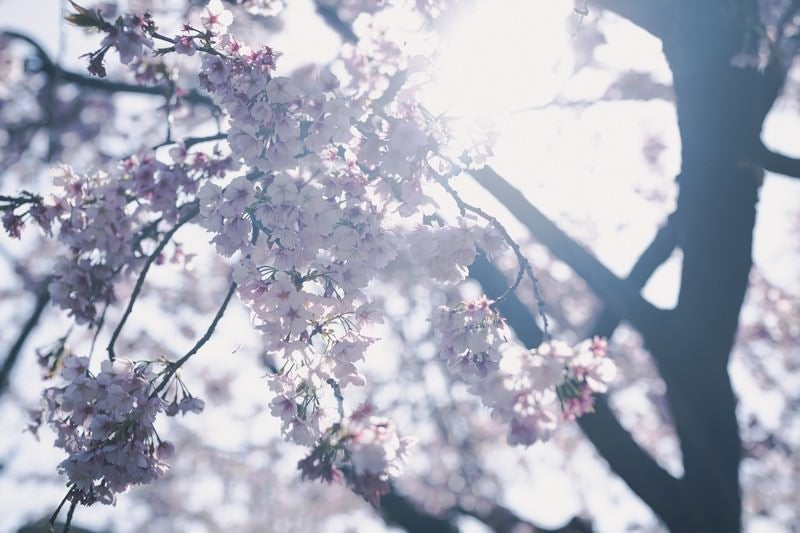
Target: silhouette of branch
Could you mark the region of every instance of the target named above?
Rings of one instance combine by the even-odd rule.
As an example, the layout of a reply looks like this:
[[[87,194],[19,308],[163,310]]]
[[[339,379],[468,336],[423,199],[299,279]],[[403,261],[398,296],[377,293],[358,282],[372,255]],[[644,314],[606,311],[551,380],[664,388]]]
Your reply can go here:
[[[476,518],[496,533],[512,533],[520,531],[531,533],[592,533],[591,524],[579,518],[573,518],[563,526],[552,529],[539,527],[517,515],[509,509],[501,505],[495,505],[485,511],[470,510],[458,506],[457,511],[462,514]]]
[[[348,43],[355,43],[359,40],[352,29],[351,25],[345,22],[339,17],[335,6],[331,5],[327,5],[317,1],[315,3],[316,11],[328,26],[339,35],[343,42]]]
[[[161,241],[156,248],[148,257],[137,280],[127,306],[119,323],[113,332],[108,344],[107,349],[109,359],[113,361],[115,357],[114,345],[132,311],[132,309],[140,293],[149,269],[153,263],[158,257],[177,231],[190,220],[199,213],[199,209],[198,204],[194,203],[189,206],[186,212],[179,220],[175,226],[166,233]]]
[[[800,178],[800,158],[796,158],[779,153],[771,150],[762,144],[761,147],[761,163],[766,171],[794,178]]]
[[[580,427],[615,473],[661,517],[680,512],[681,507],[677,503],[682,496],[680,482],[659,466],[657,462],[633,440],[632,436],[620,423],[610,408],[605,397],[599,395],[596,399],[595,413],[586,415],[579,419]],[[638,259],[625,282],[634,287],[642,287],[653,273],[670,255],[676,244],[677,235],[675,220],[677,216],[673,213]],[[534,314],[526,307],[520,304],[501,310],[509,325],[528,349],[537,346],[542,337],[526,333],[535,325]],[[471,268],[471,275],[481,282],[487,292],[495,285],[504,285],[502,274],[485,259]],[[618,316],[612,307],[606,307],[597,320],[590,336],[597,335],[610,336],[619,324]],[[501,281],[492,280],[499,275]],[[663,502],[675,504],[671,507]]]
[[[650,278],[657,268],[669,258],[676,246],[678,237],[677,224],[677,212],[673,212],[659,229],[650,245],[644,250],[626,278],[627,282],[634,287],[641,289]],[[620,322],[620,316],[607,306],[606,305],[597,317],[591,330],[591,336],[610,337]]]
[[[526,321],[525,327],[515,328],[515,333],[518,339],[526,346],[530,348],[536,347],[542,342],[544,335],[542,331],[538,326],[533,316],[528,309],[519,299],[515,293],[511,293],[496,305],[502,316],[506,317],[530,315],[530,320]],[[505,277],[501,271],[482,254],[479,254],[469,269],[469,276],[480,283],[485,294],[490,298],[494,300],[506,290],[508,286]]]
[[[659,318],[665,313],[648,302],[641,296],[638,289],[614,274],[589,252],[565,233],[524,197],[520,191],[511,185],[489,167],[471,173],[477,182],[509,209],[512,214],[529,229],[532,235],[558,258],[570,266],[609,307],[622,318],[628,320],[641,332],[646,335],[655,332],[659,325]]]
[[[34,307],[28,319],[25,323],[3,362],[2,368],[0,368],[0,397],[4,393],[10,382],[10,375],[28,338],[37,325],[45,308],[50,300],[50,296],[47,286],[47,281],[46,279],[36,293],[36,298]]]
[[[209,326],[204,334],[186,354],[178,360],[169,364],[168,369],[157,388],[152,392],[151,396],[155,397],[160,391],[164,389],[173,375],[210,340],[218,324],[222,318],[233,295],[237,286],[236,283],[232,283],[223,301]]]
[[[390,491],[381,497],[379,512],[387,524],[400,527],[409,532],[425,532],[458,533],[459,529],[446,517],[434,515],[423,510],[408,497],[399,492],[394,485],[390,485]]]
[[[662,0],[590,0],[590,3],[605,10],[612,12],[626,19],[659,38],[664,38],[669,30],[669,26],[672,22],[668,4]]]
[[[15,31],[5,30],[0,32],[0,36],[21,40],[33,47],[41,63],[41,71],[48,75],[54,81],[75,84],[81,87],[111,93],[128,93],[158,96],[168,98],[172,96],[175,89],[167,85],[148,86],[108,80],[90,76],[62,68],[54,62],[40,44],[31,37]],[[192,90],[180,98],[190,103],[215,106],[211,98],[195,90]]]

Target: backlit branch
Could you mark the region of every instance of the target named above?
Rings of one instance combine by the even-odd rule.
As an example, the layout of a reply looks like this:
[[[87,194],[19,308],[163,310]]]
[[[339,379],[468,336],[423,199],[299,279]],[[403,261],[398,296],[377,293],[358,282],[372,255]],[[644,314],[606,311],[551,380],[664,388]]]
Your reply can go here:
[[[599,297],[621,317],[629,321],[646,336],[658,328],[663,313],[643,298],[636,287],[619,278],[589,252],[554,224],[551,220],[528,201],[519,190],[511,185],[489,167],[471,173],[478,183],[509,209],[514,216],[525,225],[534,237],[551,251],[553,255],[567,264],[580,276]]]
[[[210,340],[218,324],[222,318],[233,295],[237,287],[235,283],[232,283],[228,290],[224,299],[208,328],[204,334],[186,354],[178,360],[169,364],[166,372],[157,388],[152,392],[151,396],[156,396],[160,391],[164,389],[173,375]]]
[[[85,88],[111,93],[129,93],[158,96],[169,98],[174,94],[174,88],[167,85],[148,86],[108,80],[85,75],[61,67],[54,62],[40,44],[29,36],[13,31],[5,30],[0,32],[0,36],[20,40],[33,47],[41,63],[40,71],[46,74],[55,82],[70,83]],[[195,90],[192,90],[180,98],[187,102],[210,106],[214,106],[213,100],[207,96]]]
[[[115,357],[114,345],[132,311],[132,309],[140,293],[149,269],[154,261],[158,258],[163,250],[174,235],[180,228],[199,213],[199,209],[197,204],[192,204],[188,209],[175,226],[166,233],[161,241],[156,248],[148,257],[137,280],[127,306],[117,326],[113,332],[107,348],[109,359],[113,361]]]

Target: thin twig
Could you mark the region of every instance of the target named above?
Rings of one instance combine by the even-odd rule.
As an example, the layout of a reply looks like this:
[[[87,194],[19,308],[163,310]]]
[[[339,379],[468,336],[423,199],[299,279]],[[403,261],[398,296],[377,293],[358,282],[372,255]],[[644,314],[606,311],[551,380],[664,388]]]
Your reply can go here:
[[[64,505],[68,500],[73,493],[74,488],[70,488],[53,513],[48,521],[50,533],[54,531],[56,521],[59,514]]]
[[[89,354],[90,359],[93,354],[97,340],[104,324],[106,314],[110,304],[110,300],[107,300],[105,304],[99,320],[96,325],[96,330],[91,342]]]
[[[164,389],[175,372],[182,366],[206,344],[213,334],[219,322],[223,316],[237,286],[235,282],[230,286],[223,302],[205,333],[185,355],[173,363],[169,364],[167,369],[161,382],[151,394],[151,397],[155,397]]]
[[[67,533],[70,531],[74,513],[78,503],[78,497],[72,500],[66,519],[64,528],[62,533]]]
[[[195,145],[207,142],[210,142],[218,140],[227,140],[228,134],[220,132],[216,134],[206,136],[190,137],[179,140],[169,140],[161,143],[153,147],[154,150],[169,145],[182,143],[186,149]]]
[[[446,176],[437,180],[456,203],[462,214],[469,211],[479,216],[494,226],[502,235],[515,254],[518,264],[518,270],[514,282],[494,301],[499,302],[506,298],[517,289],[526,273],[532,283],[539,314],[542,321],[542,333],[545,341],[549,340],[549,321],[546,314],[546,303],[543,297],[539,281],[534,273],[530,263],[523,253],[519,245],[499,220],[482,209],[464,201],[450,184]]]
[[[340,422],[344,417],[344,408],[343,403],[344,399],[342,393],[341,388],[338,382],[334,378],[330,378],[325,381],[333,389],[334,395],[337,401],[337,407],[338,413],[340,417]]]
[[[153,252],[148,257],[138,278],[125,311],[119,323],[113,332],[107,348],[109,359],[113,361],[115,358],[114,345],[132,311],[133,306],[139,295],[150,267],[154,261],[158,258],[168,243],[179,229],[193,218],[199,213],[199,208],[197,203],[191,203],[186,213],[177,223],[173,228],[166,232],[162,240]]]

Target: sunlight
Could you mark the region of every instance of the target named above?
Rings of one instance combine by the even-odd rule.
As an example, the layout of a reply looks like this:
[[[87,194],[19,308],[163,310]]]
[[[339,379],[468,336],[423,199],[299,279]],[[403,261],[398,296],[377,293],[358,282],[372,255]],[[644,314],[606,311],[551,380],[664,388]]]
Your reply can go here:
[[[520,109],[542,105],[553,99],[571,72],[572,54],[568,24],[572,11],[570,2],[511,0],[502,2],[479,0],[462,17],[443,38],[441,53],[436,62],[436,79],[423,91],[423,100],[432,112],[458,118],[491,118]]]

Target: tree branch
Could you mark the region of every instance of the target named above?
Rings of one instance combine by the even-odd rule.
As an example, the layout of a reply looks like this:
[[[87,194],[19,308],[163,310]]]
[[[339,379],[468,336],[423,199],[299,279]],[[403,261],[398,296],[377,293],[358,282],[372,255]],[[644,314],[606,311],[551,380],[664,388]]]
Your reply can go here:
[[[348,43],[355,43],[359,40],[353,31],[351,26],[339,17],[335,6],[324,4],[319,1],[315,1],[316,10],[319,15],[328,26],[339,35],[343,42]]]
[[[41,45],[31,37],[14,31],[5,30],[0,32],[0,36],[21,40],[33,47],[41,63],[41,72],[45,73],[54,81],[76,84],[81,87],[111,93],[128,93],[158,96],[169,98],[174,94],[174,89],[167,85],[146,86],[108,80],[90,76],[62,68],[53,61]],[[215,105],[211,98],[193,89],[187,95],[180,97],[187,102],[211,106]]]
[[[380,500],[380,513],[386,523],[400,527],[411,533],[423,532],[440,533],[458,533],[459,529],[447,518],[434,515],[422,510],[409,498],[398,491],[395,486],[391,484],[389,493],[383,495]]]
[[[669,474],[643,449],[638,444],[621,424],[611,409],[605,396],[598,394],[595,398],[595,412],[578,418],[578,424],[603,458],[607,461],[611,470],[625,482],[637,496],[649,506],[661,520],[669,524],[679,523],[688,503],[680,481]]]
[[[164,389],[173,375],[210,340],[218,324],[222,318],[233,295],[237,286],[236,283],[232,283],[223,301],[209,326],[204,334],[186,354],[178,360],[168,365],[168,368],[161,382],[158,386],[150,395],[154,398],[160,391]]]
[[[661,0],[589,0],[596,6],[616,14],[626,19],[657,37],[663,40],[667,35],[673,21],[668,4]]]
[[[2,368],[0,368],[0,397],[5,392],[10,382],[9,378],[11,373],[28,338],[37,325],[45,308],[50,300],[50,295],[47,286],[47,281],[45,281],[36,293],[36,299],[34,307],[28,319],[25,323],[3,362]]]
[[[488,511],[482,512],[475,510],[471,510],[458,506],[457,511],[462,514],[476,518],[496,533],[513,533],[522,531],[529,533],[592,533],[591,524],[579,518],[573,518],[563,526],[553,529],[541,528],[522,518],[509,509],[501,505],[494,505]]]
[[[199,213],[199,206],[194,202],[173,228],[166,232],[162,240],[153,252],[148,256],[137,280],[127,306],[119,323],[113,332],[108,344],[107,349],[109,359],[113,361],[115,358],[114,345],[132,311],[135,302],[141,290],[148,272],[152,264],[158,257],[176,232],[186,223]]]
[[[760,146],[760,162],[764,169],[770,172],[793,178],[800,178],[800,158],[796,158],[779,153],[771,150],[762,143]]]
[[[525,198],[520,191],[511,185],[488,166],[472,173],[476,181],[511,211],[514,216],[528,228],[538,241],[544,245],[558,258],[570,266],[609,307],[622,318],[628,320],[645,335],[657,333],[660,319],[664,313],[648,302],[641,296],[638,289],[615,275],[584,248],[565,233]]]
[[[579,418],[579,425],[614,472],[649,506],[663,519],[675,523],[682,508],[678,504],[682,494],[680,482],[659,466],[657,462],[635,442],[631,435],[619,422],[609,407],[605,397],[597,396],[595,413]],[[676,221],[677,216],[674,212],[660,229],[651,243],[640,256],[625,281],[628,285],[638,288],[643,286],[652,274],[670,255],[675,246],[677,238]],[[528,308],[521,304],[502,310],[509,325],[529,349],[538,345],[540,339],[526,333],[535,323],[534,316]],[[619,324],[619,316],[612,307],[605,307],[589,336],[597,335],[610,336]],[[476,260],[477,266],[470,274],[483,283],[487,292],[496,285],[505,285],[501,273],[489,263],[492,270]],[[494,276],[500,276],[500,281],[492,280]],[[663,505],[665,501],[675,505]]]
[[[530,320],[526,320],[525,327],[513,328],[517,337],[525,346],[532,348],[537,347],[542,341],[544,337],[543,333],[536,323],[535,319],[515,293],[507,294],[505,299],[497,302],[496,306],[503,317],[522,316],[529,316]],[[469,269],[469,276],[480,283],[484,292],[489,298],[496,300],[498,296],[504,293],[507,288],[507,283],[504,275],[497,267],[488,260],[484,254],[479,254]]]
[[[659,229],[650,245],[644,250],[626,278],[627,282],[632,286],[639,289],[643,288],[657,268],[669,258],[676,246],[678,237],[677,224],[677,212],[673,212]],[[598,315],[591,330],[591,336],[610,337],[621,321],[619,315],[605,305],[602,312]]]

